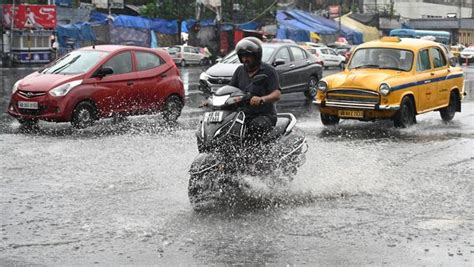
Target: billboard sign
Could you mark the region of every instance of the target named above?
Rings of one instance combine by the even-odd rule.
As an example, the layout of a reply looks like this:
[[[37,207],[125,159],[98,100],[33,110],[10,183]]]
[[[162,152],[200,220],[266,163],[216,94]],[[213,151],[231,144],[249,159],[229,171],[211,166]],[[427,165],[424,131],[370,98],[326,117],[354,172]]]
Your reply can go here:
[[[19,29],[54,29],[56,26],[56,5],[14,5],[15,10],[13,10],[13,5],[3,5],[2,13],[3,17],[3,22],[4,26],[9,28],[13,22],[14,28]]]

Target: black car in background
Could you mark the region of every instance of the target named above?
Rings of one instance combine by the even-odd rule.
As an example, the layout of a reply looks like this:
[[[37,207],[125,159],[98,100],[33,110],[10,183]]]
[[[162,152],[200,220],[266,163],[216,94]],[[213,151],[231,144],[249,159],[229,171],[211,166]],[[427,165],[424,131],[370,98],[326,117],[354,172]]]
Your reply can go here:
[[[302,92],[309,98],[313,98],[316,93],[316,86],[322,75],[322,66],[316,62],[317,60],[313,55],[297,45],[288,43],[262,43],[263,50],[262,61],[273,66],[276,70],[279,76],[280,85],[283,93]],[[209,68],[206,72],[201,73],[200,78],[199,90],[209,94],[215,91],[222,86],[229,83],[235,70],[241,64],[235,51],[229,54],[218,63]]]

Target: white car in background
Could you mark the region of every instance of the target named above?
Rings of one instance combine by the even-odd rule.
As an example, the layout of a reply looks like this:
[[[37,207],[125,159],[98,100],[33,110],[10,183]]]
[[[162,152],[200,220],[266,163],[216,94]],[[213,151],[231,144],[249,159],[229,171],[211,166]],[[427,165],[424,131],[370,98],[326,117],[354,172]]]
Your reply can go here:
[[[468,63],[474,62],[474,47],[469,47],[467,48],[466,48],[460,52],[460,64],[464,64],[467,60]]]
[[[333,49],[329,47],[313,47],[317,50],[318,54],[322,59],[323,63],[323,67],[326,69],[329,67],[338,67],[342,69],[343,69],[345,64],[346,59],[344,56],[340,55]]]
[[[176,45],[171,47],[170,46],[167,50],[171,57],[177,66],[178,65],[184,67],[188,65],[209,65],[210,61],[209,57],[202,52],[202,48],[184,45]]]

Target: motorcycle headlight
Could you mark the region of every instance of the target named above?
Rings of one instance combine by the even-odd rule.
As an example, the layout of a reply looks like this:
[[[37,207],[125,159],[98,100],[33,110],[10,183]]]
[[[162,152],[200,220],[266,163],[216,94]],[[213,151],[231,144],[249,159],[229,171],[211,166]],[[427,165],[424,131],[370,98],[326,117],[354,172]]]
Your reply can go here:
[[[82,80],[76,80],[78,81],[73,81],[56,87],[50,90],[49,93],[50,95],[55,96],[57,97],[66,95],[70,91],[75,87],[81,84],[82,82]]]
[[[15,82],[12,88],[12,92],[11,93],[12,95],[17,91],[19,84],[21,81],[22,80],[19,80]]]
[[[225,102],[229,99],[230,95],[226,95],[218,96],[213,95],[210,99],[209,104],[213,106],[218,107],[223,105],[227,103]]]
[[[322,92],[326,92],[328,88],[327,83],[324,81],[319,81],[317,85],[318,90],[320,90]]]
[[[391,89],[389,85],[384,83],[380,85],[379,90],[380,94],[384,96],[386,96],[390,93]]]
[[[241,102],[242,98],[242,96],[236,96],[232,97],[229,97],[227,101],[226,100],[226,105],[231,105],[236,103]]]
[[[206,72],[202,72],[200,75],[200,78],[198,79],[202,80],[206,80],[206,82],[209,78],[209,76]]]

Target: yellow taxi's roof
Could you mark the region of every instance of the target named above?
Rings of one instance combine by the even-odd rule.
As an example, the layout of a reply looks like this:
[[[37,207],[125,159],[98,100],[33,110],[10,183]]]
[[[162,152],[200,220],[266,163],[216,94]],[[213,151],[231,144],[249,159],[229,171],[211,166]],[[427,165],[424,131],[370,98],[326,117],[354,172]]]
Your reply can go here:
[[[383,48],[395,48],[413,50],[417,50],[421,48],[428,47],[436,46],[440,47],[438,43],[431,41],[412,38],[390,38],[383,38],[382,39],[368,42],[362,44],[357,47],[358,49],[363,48],[370,48],[374,47]],[[401,41],[396,41],[398,39]]]

